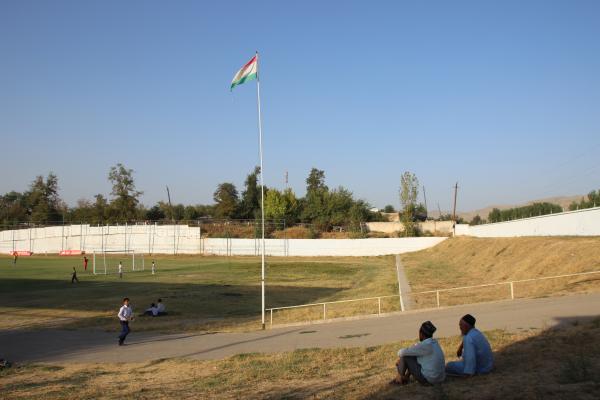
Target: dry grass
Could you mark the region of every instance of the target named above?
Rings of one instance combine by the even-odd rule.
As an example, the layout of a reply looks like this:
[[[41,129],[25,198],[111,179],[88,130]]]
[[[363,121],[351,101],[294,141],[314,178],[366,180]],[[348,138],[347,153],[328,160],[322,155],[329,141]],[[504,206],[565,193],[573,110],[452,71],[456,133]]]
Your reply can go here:
[[[112,399],[116,398],[133,399],[240,399],[385,399],[400,398],[423,399],[597,399],[600,395],[600,318],[576,324],[570,324],[562,329],[542,332],[507,333],[502,331],[486,332],[495,352],[496,370],[492,374],[467,380],[449,379],[441,385],[426,388],[415,383],[405,387],[392,387],[386,384],[394,373],[393,364],[397,348],[410,344],[406,342],[365,348],[312,349],[267,355],[259,354],[246,354],[215,361],[202,361],[174,359],[135,364],[112,364],[24,365],[0,372],[0,385],[3,399],[29,399],[33,398],[56,399]],[[448,361],[452,359],[459,337],[440,340]]]
[[[413,292],[508,281],[590,271],[600,270],[600,238],[594,237],[494,238],[459,238],[449,239],[430,249],[403,255],[402,261]],[[600,274],[583,277],[575,277],[524,283],[516,283],[514,287],[515,297],[536,297],[550,295],[559,295],[577,292],[588,292],[600,290]],[[506,285],[486,288],[461,290],[441,293],[440,299],[441,305],[452,305],[510,298],[510,287]],[[431,307],[436,305],[435,294],[414,295],[414,302],[420,307]]]

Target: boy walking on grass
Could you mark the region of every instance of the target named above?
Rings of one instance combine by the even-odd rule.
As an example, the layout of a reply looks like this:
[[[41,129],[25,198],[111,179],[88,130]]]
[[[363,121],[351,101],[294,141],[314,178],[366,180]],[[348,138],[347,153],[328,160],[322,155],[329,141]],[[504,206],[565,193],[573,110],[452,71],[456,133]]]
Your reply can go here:
[[[122,263],[120,262],[119,261],[118,270],[118,271],[120,279],[122,279],[123,275],[122,267]]]
[[[72,277],[71,283],[73,284],[75,282],[79,283],[79,279],[78,281],[76,270],[74,266],[73,268]]]
[[[119,343],[118,341],[119,346],[122,346],[127,336],[130,332],[129,326],[129,322],[133,320],[133,316],[131,307],[129,307],[129,298],[125,297],[123,300],[123,304],[118,313],[118,317],[120,321],[121,328],[121,332],[119,336],[118,335]]]

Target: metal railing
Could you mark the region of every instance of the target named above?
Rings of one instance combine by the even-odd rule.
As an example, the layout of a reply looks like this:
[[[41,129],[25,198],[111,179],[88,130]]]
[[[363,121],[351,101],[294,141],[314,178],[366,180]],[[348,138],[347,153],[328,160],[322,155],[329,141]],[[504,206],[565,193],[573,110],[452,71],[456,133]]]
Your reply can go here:
[[[411,292],[402,295],[409,296],[425,294],[436,294],[436,307],[440,308],[440,293],[461,290],[487,287],[508,285],[511,300],[515,300],[514,283],[520,283],[571,277],[582,276],[586,275],[599,274],[600,270],[586,272],[551,276],[516,280],[477,285],[438,289],[418,292]],[[266,311],[270,313],[270,326],[273,326],[273,311],[322,306],[322,320],[327,320],[327,305],[343,303],[359,302],[364,301],[377,300],[378,306],[378,311],[375,315],[381,315],[381,299],[390,298],[400,297],[399,293],[394,295],[389,295],[355,299],[331,301],[327,302],[310,303],[291,306],[267,308]]]

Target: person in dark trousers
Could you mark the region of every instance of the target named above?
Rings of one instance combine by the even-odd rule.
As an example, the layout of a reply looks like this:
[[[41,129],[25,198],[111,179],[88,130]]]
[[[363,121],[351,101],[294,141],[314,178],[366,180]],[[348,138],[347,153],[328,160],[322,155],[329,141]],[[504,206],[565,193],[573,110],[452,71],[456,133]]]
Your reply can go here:
[[[18,258],[18,254],[15,250],[15,252],[13,252],[13,266],[16,266]]]
[[[463,339],[457,351],[457,356],[462,360],[450,362],[446,365],[446,374],[461,377],[470,377],[474,375],[485,374],[491,372],[494,366],[493,352],[489,343],[485,335],[475,328],[476,318],[469,314],[465,314],[458,323]]]
[[[155,303],[151,303],[150,308],[146,309],[144,313],[145,316],[151,316],[155,317],[158,316],[158,308],[157,308]]]
[[[72,278],[71,283],[73,284],[75,282],[79,283],[79,281],[77,277],[76,269],[77,268],[73,267]]]
[[[84,266],[84,270],[87,271],[88,261],[88,259],[85,255],[83,260]]]
[[[118,341],[119,347],[123,345],[126,338],[130,332],[129,326],[129,322],[133,320],[133,316],[131,307],[129,307],[129,298],[125,297],[123,300],[123,304],[118,313],[118,317],[120,321],[121,327],[121,332],[119,336],[118,335],[119,343]]]
[[[407,348],[400,349],[398,352],[398,360],[396,361],[397,375],[389,384],[396,384],[403,385],[408,383],[411,375],[420,383],[425,385],[432,384],[438,384],[444,381],[445,377],[445,363],[444,354],[436,339],[432,337],[437,328],[429,321],[425,321],[421,326],[419,330],[419,342]]]

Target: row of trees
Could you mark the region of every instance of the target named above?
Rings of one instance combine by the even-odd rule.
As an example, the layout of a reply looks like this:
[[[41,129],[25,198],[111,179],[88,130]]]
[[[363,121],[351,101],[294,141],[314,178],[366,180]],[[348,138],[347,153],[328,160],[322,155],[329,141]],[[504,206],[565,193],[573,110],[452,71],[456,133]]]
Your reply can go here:
[[[48,224],[62,221],[80,223],[121,223],[139,220],[168,221],[195,220],[201,218],[234,219],[259,219],[261,190],[258,180],[260,169],[256,167],[246,178],[241,195],[233,183],[227,182],[219,184],[213,195],[214,205],[189,205],[177,204],[172,206],[162,200],[148,209],[140,203],[140,196],[144,193],[136,188],[132,170],[120,163],[110,168],[108,179],[112,186],[110,200],[101,194],[95,195],[93,200],[78,200],[76,207],[69,207],[60,198],[58,192],[58,178],[52,172],[45,178],[39,175],[31,184],[29,190],[23,193],[12,191],[0,197],[0,223],[5,225],[18,223],[39,224]],[[300,199],[291,189],[281,190],[265,187],[265,219],[284,220],[288,226],[298,223],[307,223],[322,231],[326,231],[335,226],[343,226],[353,230],[359,230],[362,223],[374,220],[383,220],[383,215],[369,211],[369,204],[362,200],[354,199],[352,193],[343,187],[329,189],[325,182],[325,171],[313,168],[306,180],[306,196]]]
[[[29,189],[23,193],[12,191],[0,197],[0,223],[5,225],[19,223],[44,224],[54,223],[62,221],[82,221],[93,223],[134,220],[145,217],[146,211],[138,202],[142,192],[137,190],[133,178],[133,171],[120,163],[110,168],[108,179],[112,185],[111,200],[107,200],[101,193],[96,195],[93,202],[88,200],[79,200],[75,207],[69,207],[59,196],[58,177],[53,173],[49,173],[47,177],[37,176],[30,185]]]
[[[594,190],[587,194],[587,198],[582,198],[580,202],[572,202],[569,206],[570,211],[582,209],[595,207],[600,206],[600,190]]]
[[[375,220],[383,220],[383,215],[369,211],[369,204],[362,200],[354,199],[352,193],[341,186],[335,189],[329,189],[325,182],[325,172],[313,167],[306,180],[306,197],[300,198],[290,189],[281,190],[265,187],[265,219],[284,220],[288,226],[297,223],[303,223],[312,224],[317,230],[326,231],[335,226],[344,226],[351,230],[359,230],[362,223]],[[216,218],[241,219],[260,219],[260,187],[257,182],[260,171],[257,167],[245,180],[245,188],[240,196],[234,184],[230,183],[222,183],[218,185],[213,197],[215,202],[214,213]]]
[[[495,208],[488,214],[488,222],[492,223],[524,218],[562,212],[563,210],[561,206],[553,203],[544,202],[542,203],[534,203],[530,205],[502,210]]]

